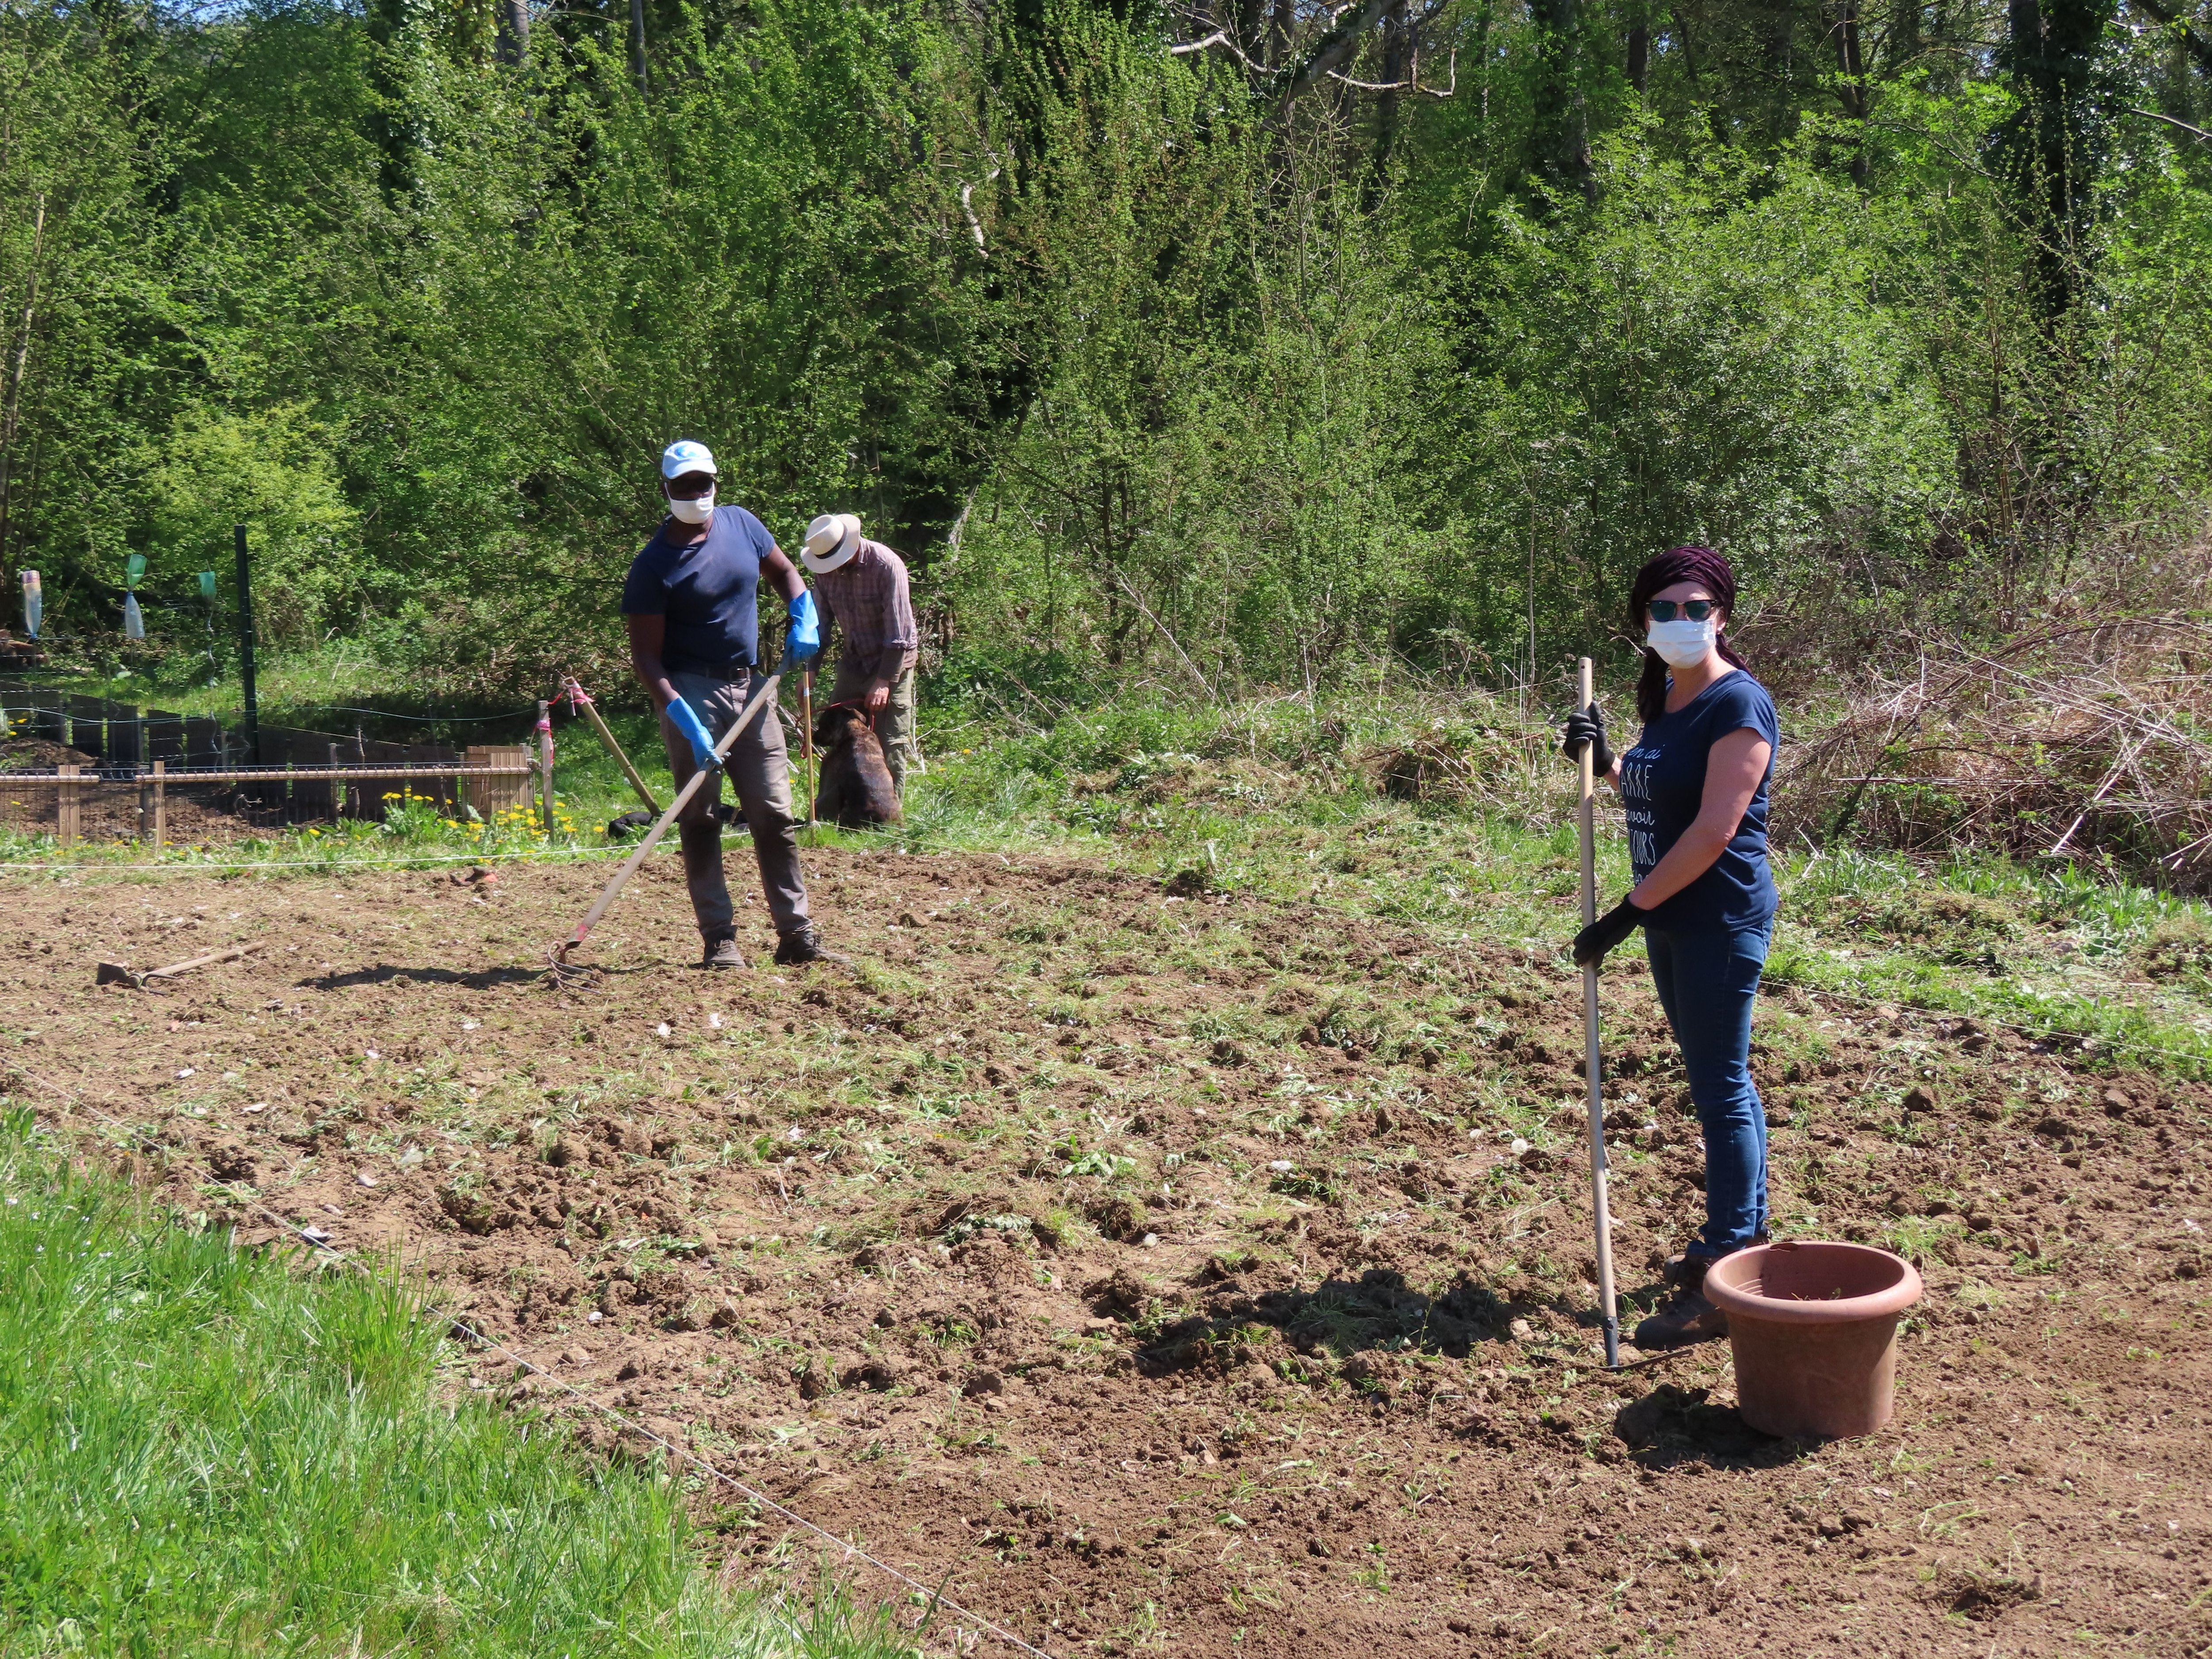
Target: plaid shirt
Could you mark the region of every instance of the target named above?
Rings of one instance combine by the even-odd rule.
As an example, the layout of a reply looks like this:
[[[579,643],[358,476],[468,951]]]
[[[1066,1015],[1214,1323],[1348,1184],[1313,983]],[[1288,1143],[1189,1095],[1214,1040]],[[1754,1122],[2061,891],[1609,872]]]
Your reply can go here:
[[[914,667],[918,659],[919,634],[910,602],[908,573],[901,557],[886,545],[862,538],[854,557],[835,570],[815,575],[817,594],[842,636],[839,669],[890,684]]]

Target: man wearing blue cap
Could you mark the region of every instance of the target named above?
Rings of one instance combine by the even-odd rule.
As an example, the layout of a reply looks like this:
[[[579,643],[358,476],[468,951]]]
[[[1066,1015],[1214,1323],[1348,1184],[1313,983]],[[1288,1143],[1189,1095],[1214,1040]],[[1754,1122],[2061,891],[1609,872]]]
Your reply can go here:
[[[820,652],[820,629],[814,605],[801,576],[757,518],[739,506],[715,504],[716,465],[706,446],[689,440],[672,443],[660,458],[669,514],[629,567],[622,600],[635,670],[660,709],[664,744],[679,790],[697,769],[712,764],[714,744],[734,723],[763,679],[758,663],[758,588],[765,575],[785,597],[789,609],[788,657],[795,665]],[[787,966],[814,962],[823,954],[810,918],[798,859],[785,738],[775,709],[763,709],[722,760],[753,839],[765,897],[779,937],[775,961]],[[720,782],[701,788],[678,820],[687,883],[709,969],[742,965],[720,854]]]

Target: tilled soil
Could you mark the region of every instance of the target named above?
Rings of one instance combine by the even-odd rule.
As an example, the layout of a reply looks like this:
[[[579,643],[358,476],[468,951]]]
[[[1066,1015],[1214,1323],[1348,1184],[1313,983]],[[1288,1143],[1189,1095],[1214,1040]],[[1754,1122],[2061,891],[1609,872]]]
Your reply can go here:
[[[1777,1231],[1881,1241],[1915,1256],[1929,1288],[1903,1336],[1896,1419],[1870,1438],[1811,1447],[1765,1439],[1736,1416],[1726,1344],[1599,1366],[1579,1109],[1579,981],[1548,954],[1297,907],[1175,892],[1083,865],[997,857],[809,853],[817,919],[849,963],[775,971],[757,896],[749,970],[702,971],[674,861],[649,863],[564,984],[544,974],[544,949],[587,904],[606,869],[528,867],[484,882],[424,874],[72,880],[9,890],[1,1087],[193,1212],[274,1239],[250,1197],[362,1254],[396,1254],[462,1314],[564,1377],[1055,1653],[2212,1653],[2205,1329],[2208,1088],[2003,1031],[1782,993],[1762,999],[1757,1067],[1771,1107]],[[1605,974],[1620,1269],[1642,1302],[1700,1213],[1697,1127],[1632,946]],[[817,1559],[775,1517],[705,1486],[696,1498],[714,1554],[741,1572]],[[607,1422],[482,1355],[467,1380],[626,1453]],[[258,952],[155,993],[93,987],[100,957],[150,966],[250,939]],[[931,1651],[988,1650],[940,1617]]]

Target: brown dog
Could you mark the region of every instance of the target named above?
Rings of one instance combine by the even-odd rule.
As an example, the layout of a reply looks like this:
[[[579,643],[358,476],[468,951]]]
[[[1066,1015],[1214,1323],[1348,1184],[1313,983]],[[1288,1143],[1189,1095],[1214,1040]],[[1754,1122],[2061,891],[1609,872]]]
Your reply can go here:
[[[835,703],[821,710],[813,737],[821,769],[814,814],[817,821],[829,821],[846,829],[898,823],[903,813],[880,741],[866,709],[851,703]]]

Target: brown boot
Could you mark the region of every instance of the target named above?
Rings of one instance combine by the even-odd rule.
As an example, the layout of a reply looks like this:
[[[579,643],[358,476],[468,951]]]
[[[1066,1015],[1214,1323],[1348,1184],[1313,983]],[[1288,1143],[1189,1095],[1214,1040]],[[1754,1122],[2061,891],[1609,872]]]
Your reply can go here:
[[[1631,1340],[1640,1349],[1659,1349],[1683,1346],[1724,1336],[1728,1328],[1726,1316],[1703,1295],[1702,1287],[1711,1260],[1700,1257],[1686,1258],[1672,1275],[1675,1289],[1659,1310],[1637,1325]]]
[[[744,965],[744,958],[733,934],[705,938],[703,967],[711,969],[740,968]]]

